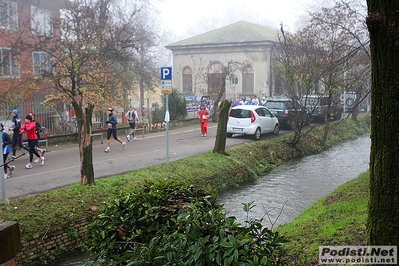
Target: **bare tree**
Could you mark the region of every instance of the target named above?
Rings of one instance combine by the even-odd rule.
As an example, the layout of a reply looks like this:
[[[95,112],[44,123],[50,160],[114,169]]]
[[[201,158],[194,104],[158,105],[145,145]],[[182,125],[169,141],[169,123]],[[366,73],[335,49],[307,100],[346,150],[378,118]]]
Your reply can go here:
[[[159,67],[160,67],[158,58],[161,57],[161,53],[158,48],[162,42],[166,39],[165,33],[160,30],[158,21],[149,10],[142,10],[138,15],[134,25],[136,33],[137,44],[135,49],[136,57],[138,58],[133,65],[133,71],[136,77],[135,82],[138,84],[139,90],[140,108],[144,106],[144,95],[145,91],[154,91],[156,87],[160,85],[159,76]]]
[[[369,39],[365,22],[366,8],[363,1],[359,0],[343,1],[345,0],[337,0],[332,7],[326,8],[322,8],[322,12],[314,12],[310,13],[312,24],[317,24],[321,25],[323,29],[328,29],[331,33],[340,34],[341,38],[340,42],[345,45],[342,48],[343,54],[342,58],[337,57],[337,63],[342,73],[337,80],[343,92],[356,92],[356,98],[354,106],[350,111],[352,118],[356,120],[359,105],[364,101],[367,101],[369,92],[368,80],[370,79],[370,66]]]
[[[313,31],[315,36],[323,46],[325,52],[324,57],[324,77],[320,80],[323,84],[325,92],[329,97],[327,114],[329,114],[334,101],[339,102],[341,94],[347,83],[345,79],[345,74],[350,66],[348,62],[360,51],[367,51],[367,46],[368,40],[364,35],[363,18],[360,13],[350,7],[350,5],[341,1],[336,1],[332,8],[322,8],[321,12],[316,12],[312,14],[309,27]],[[327,117],[323,140],[323,144],[326,142],[329,128],[329,117]]]
[[[322,77],[322,70],[321,66],[323,63],[322,56],[324,50],[314,39],[311,33],[305,29],[295,34],[291,34],[284,31],[283,27],[281,27],[281,36],[279,36],[279,42],[274,49],[276,61],[275,68],[277,74],[283,81],[284,85],[283,92],[287,97],[293,101],[293,106],[296,106],[294,101],[301,100],[303,96],[309,95],[314,90],[317,83]],[[310,115],[304,120],[306,109],[303,110],[295,112],[295,122],[294,134],[291,143],[294,146],[298,144],[303,134],[306,134],[305,127],[310,121]]]
[[[277,51],[278,62],[280,63],[280,70],[283,70],[283,79],[287,87],[286,92],[290,98],[301,97],[310,93],[322,96],[328,96],[328,107],[325,127],[324,142],[326,142],[330,116],[337,109],[335,106],[340,104],[340,97],[342,92],[349,87],[353,87],[355,84],[349,84],[349,78],[351,73],[351,81],[355,81],[354,74],[367,73],[367,71],[358,71],[361,69],[367,69],[367,61],[355,60],[361,58],[358,53],[367,54],[368,40],[362,30],[364,25],[361,14],[356,9],[352,9],[350,5],[338,0],[332,8],[322,8],[321,11],[311,13],[309,24],[298,32],[292,35],[285,33],[282,29],[283,37],[280,41]],[[298,130],[293,141],[294,145],[300,137],[300,130]],[[359,92],[358,100],[362,99]]]

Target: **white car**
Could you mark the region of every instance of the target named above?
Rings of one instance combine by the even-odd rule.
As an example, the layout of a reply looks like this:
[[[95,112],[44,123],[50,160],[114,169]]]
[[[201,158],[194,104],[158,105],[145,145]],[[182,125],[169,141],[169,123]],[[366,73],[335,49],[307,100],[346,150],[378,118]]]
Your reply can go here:
[[[252,135],[255,140],[259,140],[262,134],[269,133],[273,132],[275,135],[279,134],[280,128],[279,122],[275,115],[271,113],[269,109],[263,106],[249,105],[239,105],[231,108],[229,115],[227,126],[227,137],[231,138],[233,134],[239,134]]]

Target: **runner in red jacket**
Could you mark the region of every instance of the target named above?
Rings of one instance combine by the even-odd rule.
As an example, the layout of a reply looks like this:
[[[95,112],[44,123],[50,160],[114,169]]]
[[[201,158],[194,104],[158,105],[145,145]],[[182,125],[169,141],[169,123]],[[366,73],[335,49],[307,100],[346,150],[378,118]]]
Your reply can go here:
[[[27,135],[28,144],[29,148],[29,163],[24,166],[28,169],[32,169],[33,154],[40,158],[41,165],[44,165],[45,159],[44,157],[40,157],[40,156],[37,151],[36,147],[38,142],[38,138],[36,132],[36,124],[37,123],[33,122],[33,119],[31,115],[27,115],[25,120],[25,124],[22,125],[21,128],[20,134],[26,133]]]
[[[201,105],[200,107],[200,111],[198,112],[198,116],[200,121],[201,133],[201,137],[206,137],[207,135],[208,119],[209,113],[205,105]]]

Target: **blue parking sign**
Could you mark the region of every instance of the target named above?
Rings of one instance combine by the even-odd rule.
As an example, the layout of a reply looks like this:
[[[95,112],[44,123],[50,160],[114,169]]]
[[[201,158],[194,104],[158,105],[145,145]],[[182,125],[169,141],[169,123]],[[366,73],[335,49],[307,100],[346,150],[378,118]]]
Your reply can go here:
[[[172,80],[172,67],[161,67],[161,80]]]

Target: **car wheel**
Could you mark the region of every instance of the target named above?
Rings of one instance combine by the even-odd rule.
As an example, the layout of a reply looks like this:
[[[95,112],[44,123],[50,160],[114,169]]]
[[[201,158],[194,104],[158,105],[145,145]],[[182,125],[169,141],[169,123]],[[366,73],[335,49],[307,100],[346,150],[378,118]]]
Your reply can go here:
[[[274,128],[273,133],[274,135],[278,135],[280,130],[280,128],[278,124],[276,124]]]
[[[346,101],[346,105],[348,106],[352,106],[354,103],[354,99],[352,98],[347,98]]]
[[[310,126],[311,122],[311,116],[309,115],[306,119],[306,124],[304,125],[309,126]]]
[[[261,136],[261,129],[258,127],[256,130],[254,136],[253,134],[253,138],[256,140],[259,140]]]
[[[288,128],[292,130],[294,130],[296,125],[296,123],[294,119],[290,119],[292,120],[289,120],[288,124]]]
[[[227,133],[227,138],[231,138],[233,134],[231,133]]]
[[[342,113],[341,112],[337,112],[334,116],[334,120],[338,120],[341,119],[342,115]]]

